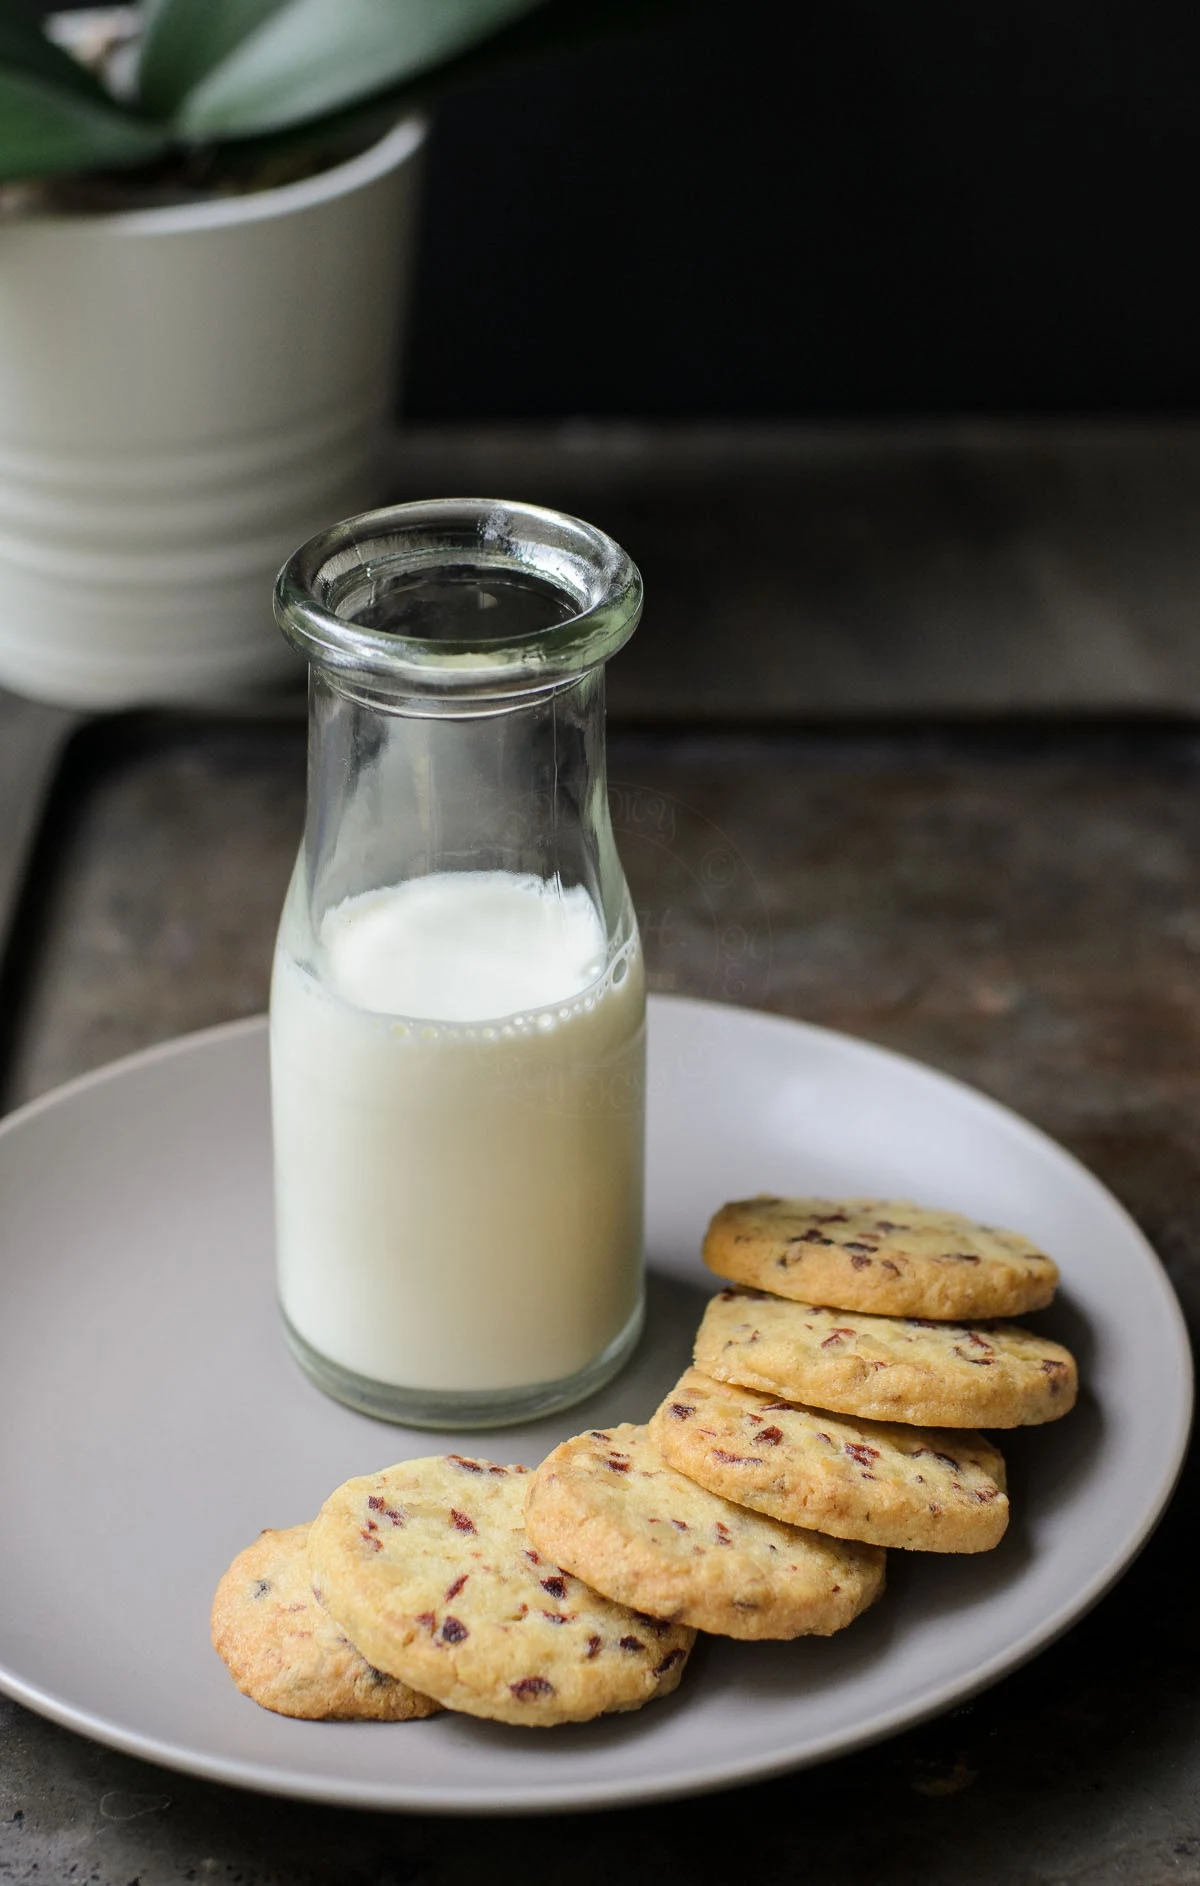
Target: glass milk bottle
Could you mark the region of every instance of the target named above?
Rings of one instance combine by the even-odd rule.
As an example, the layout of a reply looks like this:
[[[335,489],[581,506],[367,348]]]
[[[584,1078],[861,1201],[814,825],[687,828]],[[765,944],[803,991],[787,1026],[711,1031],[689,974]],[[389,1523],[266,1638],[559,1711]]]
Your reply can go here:
[[[637,927],[607,814],[603,664],[632,634],[642,609],[639,572],[618,545],[584,522],[530,505],[447,499],[399,506],[347,521],[308,541],[280,572],[275,611],[286,636],[310,661],[308,806],[305,834],[281,920],[272,981],[270,1029],[280,1298],[287,1340],[302,1368],[328,1394],[372,1414],[413,1424],[463,1427],[513,1421],[570,1405],[615,1373],[636,1341],[642,1318],[645,994]]]

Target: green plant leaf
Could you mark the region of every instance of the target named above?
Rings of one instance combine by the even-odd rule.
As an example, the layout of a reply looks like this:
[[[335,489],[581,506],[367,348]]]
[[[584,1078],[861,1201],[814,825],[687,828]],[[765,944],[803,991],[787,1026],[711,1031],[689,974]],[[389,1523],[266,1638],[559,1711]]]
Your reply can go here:
[[[141,103],[152,115],[166,117],[175,112],[183,98],[229,57],[266,21],[290,4],[292,0],[151,0],[142,36],[138,67],[138,90]]]
[[[182,99],[173,116],[178,134],[199,140],[246,136],[314,118],[424,73],[493,33],[511,19],[539,4],[539,0],[286,0]]]
[[[0,19],[0,71],[44,82],[58,90],[72,92],[97,101],[106,101],[110,97],[93,73],[49,39],[34,21],[12,11]]]
[[[0,180],[10,181],[81,171],[132,166],[152,158],[167,145],[167,133],[116,107],[13,71],[0,69]]]

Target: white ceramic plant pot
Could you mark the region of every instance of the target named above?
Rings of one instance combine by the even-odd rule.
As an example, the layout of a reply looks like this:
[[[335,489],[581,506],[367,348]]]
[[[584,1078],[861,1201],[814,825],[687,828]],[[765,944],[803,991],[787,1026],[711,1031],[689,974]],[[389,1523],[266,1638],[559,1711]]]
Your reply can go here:
[[[282,188],[195,204],[94,216],[40,216],[0,223],[0,683],[43,700],[84,708],[209,701],[245,692],[291,671],[295,661],[272,622],[271,585],[283,559],[314,531],[375,501],[378,444],[393,398],[424,126],[410,119],[350,162]]]

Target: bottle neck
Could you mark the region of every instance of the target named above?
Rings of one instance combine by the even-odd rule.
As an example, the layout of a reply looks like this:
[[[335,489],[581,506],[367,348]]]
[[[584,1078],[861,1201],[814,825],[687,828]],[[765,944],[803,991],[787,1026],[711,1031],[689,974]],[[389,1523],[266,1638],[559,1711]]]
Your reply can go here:
[[[626,941],[632,920],[608,813],[604,728],[604,671],[601,665],[559,685],[458,714],[416,712],[364,698],[315,662],[310,677],[308,813],[303,853],[304,895],[311,934],[317,938],[326,912],[350,897],[440,872],[502,872],[585,889],[598,912],[612,952]]]
[[[633,633],[642,608],[642,579],[626,553],[604,533],[578,519],[534,506],[482,499],[448,499],[394,506],[337,524],[303,544],[281,571],[275,591],[276,618],[290,642],[345,689],[382,708],[390,700],[433,716],[501,706],[539,690],[561,686],[608,660]]]

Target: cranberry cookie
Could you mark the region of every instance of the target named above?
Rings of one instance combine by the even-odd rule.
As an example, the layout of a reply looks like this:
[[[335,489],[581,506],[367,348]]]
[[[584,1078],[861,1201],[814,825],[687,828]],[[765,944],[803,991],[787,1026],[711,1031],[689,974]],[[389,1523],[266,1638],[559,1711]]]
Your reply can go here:
[[[527,1470],[454,1454],[409,1461],[377,1474],[349,1481],[331,1495],[314,1524],[309,1547],[314,1575],[330,1612],[373,1663],[457,1711],[521,1725],[541,1726],[633,1709],[676,1688],[696,1635],[692,1629],[650,1618],[599,1595],[533,1546],[523,1526]]]
[[[850,1418],[780,1400],[754,1390],[718,1382],[693,1369],[686,1373],[652,1418],[649,1430],[660,1452],[678,1470],[712,1492],[795,1527],[810,1527],[842,1539],[929,1552],[976,1553],[996,1546],[1007,1528],[1009,1513],[1003,1458],[991,1443],[972,1430],[938,1430]]]
[[[666,1462],[645,1427],[623,1425],[582,1434],[558,1446],[532,1475],[526,1496],[525,1526],[534,1546],[608,1597],[656,1616],[712,1633],[742,1639],[789,1639],[808,1634],[827,1636],[845,1627],[880,1595],[884,1581],[884,1553],[867,1545],[850,1544],[746,1510],[753,1500],[737,1506]]]
[[[724,1205],[711,1220],[703,1246],[704,1261],[718,1276],[793,1300],[877,1314],[965,1321],[1026,1314],[1050,1304],[1059,1278],[1055,1263],[1016,1232],[979,1225],[957,1213],[930,1209],[903,1201],[862,1199],[780,1198],[766,1196]]]
[[[868,1418],[939,1427],[1012,1427],[1045,1423],[1068,1413],[1078,1394],[1076,1364],[1067,1349],[1014,1324],[1002,1323],[974,1327],[919,1319],[883,1318],[787,1301],[752,1290],[731,1287],[710,1301],[698,1333],[694,1360],[708,1376],[770,1392],[789,1401]]]

